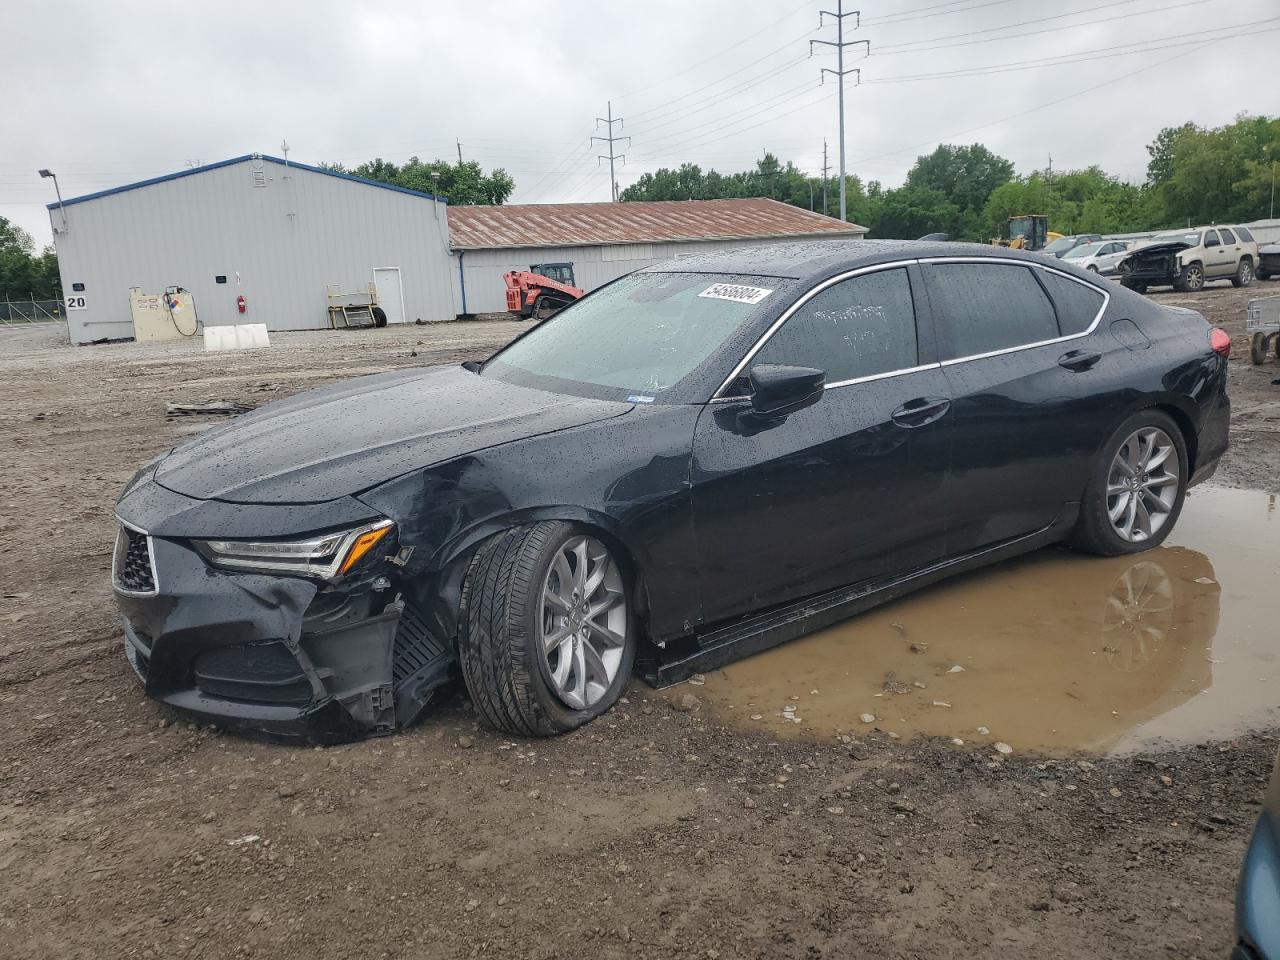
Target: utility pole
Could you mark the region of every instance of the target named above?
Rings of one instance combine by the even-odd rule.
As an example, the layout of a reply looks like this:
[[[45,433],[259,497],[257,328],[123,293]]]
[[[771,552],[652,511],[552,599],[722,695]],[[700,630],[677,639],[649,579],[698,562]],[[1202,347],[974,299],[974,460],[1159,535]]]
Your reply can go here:
[[[1270,218],[1275,219],[1275,194],[1276,172],[1276,166],[1277,162],[1273,159],[1272,166],[1271,189],[1270,212]]]
[[[461,167],[463,163],[462,153],[460,139],[456,139],[458,162],[459,166]]]
[[[823,152],[822,179],[823,177],[822,188],[823,210],[824,215],[829,216],[828,193],[829,168],[828,157],[828,148],[827,141],[824,137]]]
[[[824,83],[827,72],[837,77],[838,87],[839,133],[840,144],[839,157],[840,179],[840,221],[847,221],[846,194],[846,158],[844,92],[844,77],[850,73],[857,74],[860,84],[860,69],[856,68],[844,69],[844,51],[846,46],[866,45],[866,55],[870,55],[870,40],[852,41],[844,41],[844,19],[849,16],[855,17],[854,30],[860,26],[860,11],[843,11],[843,0],[837,0],[837,12],[820,10],[820,27],[824,24],[823,17],[829,15],[835,18],[837,29],[837,41],[810,40],[810,57],[815,44],[834,47],[837,53],[837,69],[824,68],[819,72]]]
[[[629,147],[630,137],[615,137],[613,133],[613,126],[616,122],[621,127],[623,123],[623,118],[614,118],[612,115],[611,100],[607,104],[607,114],[606,118],[596,117],[597,129],[601,123],[606,124],[608,136],[591,136],[592,142],[597,140],[608,144],[609,155],[598,155],[598,162],[608,159],[610,165],[611,197],[613,202],[618,202],[618,194],[615,170],[615,161],[620,160],[625,163],[625,155],[615,155],[614,143],[626,140]]]

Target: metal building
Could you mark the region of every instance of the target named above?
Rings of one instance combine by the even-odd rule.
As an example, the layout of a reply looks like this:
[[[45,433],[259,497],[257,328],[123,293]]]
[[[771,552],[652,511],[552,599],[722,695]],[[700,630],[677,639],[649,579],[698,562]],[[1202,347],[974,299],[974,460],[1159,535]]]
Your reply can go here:
[[[268,156],[249,155],[49,205],[72,342],[77,343],[133,337],[130,289],[157,296],[176,286],[188,291],[199,321],[206,326],[246,322],[264,323],[272,330],[319,328],[329,325],[327,289],[359,293],[375,282],[379,301],[390,323],[453,317],[454,277],[449,253],[446,203],[432,196]]]
[[[862,238],[867,228],[765,198],[676,201],[485,206],[456,206],[448,208],[450,245],[457,258],[456,303],[461,314],[505,311],[505,287],[501,275],[512,270],[527,270],[536,264],[571,263],[575,285],[589,291],[624,274],[662,260],[768,242],[829,237]]]
[[[48,205],[73,343],[134,337],[134,319],[145,311],[150,330],[166,336],[194,333],[197,319],[205,327],[241,323],[264,323],[270,331],[328,327],[331,292],[368,295],[372,286],[390,324],[506,310],[504,273],[550,263],[571,264],[574,284],[588,290],[658,260],[746,245],[800,238],[864,236],[865,228],[768,199],[449,207],[442,198],[256,153]]]

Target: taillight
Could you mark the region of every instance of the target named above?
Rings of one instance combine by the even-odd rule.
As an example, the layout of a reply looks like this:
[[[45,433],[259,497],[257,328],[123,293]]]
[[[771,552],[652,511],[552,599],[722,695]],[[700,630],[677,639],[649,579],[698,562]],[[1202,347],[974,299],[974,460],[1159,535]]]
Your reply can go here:
[[[1210,330],[1210,339],[1211,349],[1217,354],[1225,359],[1229,358],[1231,343],[1231,338],[1225,331],[1220,328],[1215,327]]]

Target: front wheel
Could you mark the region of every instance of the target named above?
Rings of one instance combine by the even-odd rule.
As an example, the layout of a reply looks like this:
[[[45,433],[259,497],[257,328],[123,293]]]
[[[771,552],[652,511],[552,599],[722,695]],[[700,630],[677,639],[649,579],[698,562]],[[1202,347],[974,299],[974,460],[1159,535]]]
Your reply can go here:
[[[460,604],[458,658],[466,685],[480,716],[493,727],[519,736],[548,736],[570,731],[605,712],[618,700],[631,672],[637,644],[627,574],[610,547],[585,527],[561,521],[546,521],[509,529],[484,542],[470,563]]]
[[[1095,264],[1090,264],[1085,268],[1090,272],[1098,275],[1098,268]]]
[[[1235,275],[1231,280],[1233,287],[1239,288],[1249,286],[1253,279],[1253,270],[1251,262],[1246,259],[1242,259],[1239,264]]]
[[[1253,365],[1261,365],[1265,363],[1267,359],[1267,344],[1268,338],[1265,333],[1255,332],[1252,336],[1250,342],[1250,358]],[[1277,353],[1280,357],[1280,337],[1277,340]]]
[[[1080,515],[1073,536],[1074,545],[1089,552],[1104,555],[1133,554],[1158,545],[1170,534],[1184,502],[1189,465],[1185,443],[1180,429],[1168,415],[1156,410],[1143,410],[1126,419],[1103,446],[1082,500]]]
[[[1204,286],[1205,282],[1203,267],[1198,263],[1193,263],[1182,268],[1174,288],[1181,292],[1193,292],[1201,290]]]

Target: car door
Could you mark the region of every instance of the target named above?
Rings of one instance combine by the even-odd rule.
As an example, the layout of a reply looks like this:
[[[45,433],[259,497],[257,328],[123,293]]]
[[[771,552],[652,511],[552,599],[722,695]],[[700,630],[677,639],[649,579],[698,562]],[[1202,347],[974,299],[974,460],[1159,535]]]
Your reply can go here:
[[[1223,246],[1219,232],[1215,229],[1205,231],[1202,240],[1202,260],[1205,277],[1209,279],[1222,276],[1224,272],[1224,265],[1227,254]],[[1191,258],[1184,258],[1185,263]]]
[[[901,265],[858,272],[820,284],[786,314],[742,362],[734,380],[702,411],[695,430],[691,476],[705,620],[714,621],[865,580],[899,574],[940,559],[945,545],[945,489],[950,452],[949,400],[930,328],[918,326],[914,305],[920,294],[916,268]],[[827,383],[817,402],[772,421],[754,414],[744,383],[751,367],[768,363],[824,369]]]
[[[1065,504],[1079,500],[1092,456],[1102,440],[1097,424],[1110,422],[1097,386],[1099,370],[1106,371],[1106,345],[1091,334],[1110,295],[1055,268],[987,260],[923,263],[921,269],[938,337],[939,355],[952,399],[953,458],[947,496],[952,516],[947,545],[948,555],[961,555],[1047,527],[1063,513]]]
[[[1225,227],[1219,228],[1222,256],[1219,276],[1234,276],[1237,271],[1239,262],[1243,252],[1243,248],[1239,239],[1231,229]]]

